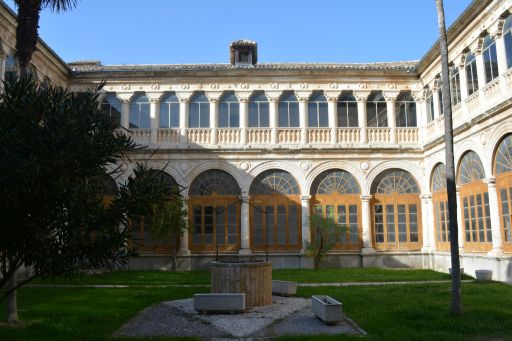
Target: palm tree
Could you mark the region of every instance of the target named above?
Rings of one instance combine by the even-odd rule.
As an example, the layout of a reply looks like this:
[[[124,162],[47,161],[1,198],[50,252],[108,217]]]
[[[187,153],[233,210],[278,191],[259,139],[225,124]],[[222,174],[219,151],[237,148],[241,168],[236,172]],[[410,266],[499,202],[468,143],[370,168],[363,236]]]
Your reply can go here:
[[[18,60],[20,69],[20,75],[24,76],[29,74],[29,67],[32,56],[36,49],[36,45],[38,36],[38,27],[41,9],[49,7],[56,12],[65,11],[74,8],[79,0],[14,0],[18,10],[16,33],[16,56]]]
[[[448,209],[450,236],[451,265],[452,273],[452,292],[451,313],[458,315],[462,314],[460,274],[459,248],[458,241],[457,214],[456,188],[455,177],[454,155],[453,142],[453,128],[451,104],[448,58],[448,49],[445,22],[443,0],[436,0],[440,38],[440,47],[442,74],[442,91],[443,99],[442,103],[443,107],[445,128],[446,178],[447,185]]]

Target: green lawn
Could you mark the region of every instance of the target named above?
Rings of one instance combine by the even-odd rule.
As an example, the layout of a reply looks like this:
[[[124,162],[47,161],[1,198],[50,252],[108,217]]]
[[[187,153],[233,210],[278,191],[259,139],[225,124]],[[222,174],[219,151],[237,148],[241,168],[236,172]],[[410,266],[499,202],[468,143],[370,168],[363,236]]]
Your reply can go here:
[[[368,339],[383,340],[465,340],[469,339],[484,340],[512,340],[512,286],[498,283],[463,283],[463,303],[465,314],[461,317],[453,317],[448,314],[450,295],[449,283],[423,285],[417,284],[402,285],[335,287],[300,287],[298,295],[309,298],[312,294],[327,294],[341,300],[344,312],[369,333]],[[99,340],[106,339],[138,312],[149,305],[162,301],[189,297],[198,292],[207,292],[210,288],[205,287],[169,287],[159,288],[143,287],[121,288],[48,288],[38,287],[24,288],[19,291],[20,316],[28,325],[23,328],[12,328],[0,327],[0,340]],[[302,270],[278,270],[274,272],[274,278],[311,282],[317,277],[320,282],[391,281],[406,281],[447,279],[446,275],[430,271],[410,270],[356,269],[340,269],[315,272]],[[154,284],[208,284],[208,272],[179,273],[122,271],[100,277],[94,276],[83,277],[80,282],[75,278],[73,283],[91,283],[114,284],[122,280],[123,284],[149,285]],[[341,336],[327,337],[321,339],[340,340]],[[5,319],[5,309],[1,309],[0,319]],[[309,340],[319,340],[317,335]],[[294,340],[298,337],[291,337],[287,340]]]

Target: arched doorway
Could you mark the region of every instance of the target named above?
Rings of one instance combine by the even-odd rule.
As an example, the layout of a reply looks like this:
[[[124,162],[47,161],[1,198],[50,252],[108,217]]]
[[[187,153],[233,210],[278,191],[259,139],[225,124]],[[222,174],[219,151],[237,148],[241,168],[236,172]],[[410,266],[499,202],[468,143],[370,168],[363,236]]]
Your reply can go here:
[[[431,186],[432,198],[434,209],[434,215],[436,242],[436,249],[443,251],[450,251],[450,236],[448,212],[448,207],[446,185],[446,169],[444,163],[438,163],[434,169],[432,175]]]
[[[273,169],[265,171],[256,177],[253,181],[250,188],[250,198],[251,208],[250,212],[251,230],[251,247],[253,251],[262,251],[267,250],[276,252],[299,251],[301,247],[301,211],[300,190],[296,181],[290,173],[282,170]]]
[[[485,178],[484,169],[479,157],[474,151],[468,151],[463,156],[460,162],[457,180],[457,184],[460,188],[461,213],[464,229],[464,249],[468,251],[484,252],[492,250],[492,234],[490,217],[488,188],[486,184],[481,180]]]
[[[231,175],[224,171],[220,170],[208,170],[198,175],[193,181],[189,190],[189,232],[190,250],[193,252],[212,252],[218,249],[220,252],[231,252],[238,251],[240,246],[240,188],[236,180]]]
[[[422,234],[421,223],[421,204],[419,194],[419,188],[415,180],[410,173],[400,169],[392,169],[380,174],[373,183],[371,192],[373,195],[372,205],[374,246],[377,250],[386,251],[415,251],[421,249]]]
[[[496,177],[496,186],[498,197],[500,216],[500,222],[503,239],[503,248],[504,252],[512,252],[512,228],[511,228],[512,212],[512,135],[508,135],[501,140],[496,150],[494,160],[494,173]]]
[[[339,225],[346,226],[347,230],[340,235],[335,249],[342,250],[358,250],[362,247],[361,210],[361,191],[356,179],[349,173],[343,170],[334,169],[325,171],[317,176],[313,182],[311,189],[311,214],[315,214],[332,218]]]

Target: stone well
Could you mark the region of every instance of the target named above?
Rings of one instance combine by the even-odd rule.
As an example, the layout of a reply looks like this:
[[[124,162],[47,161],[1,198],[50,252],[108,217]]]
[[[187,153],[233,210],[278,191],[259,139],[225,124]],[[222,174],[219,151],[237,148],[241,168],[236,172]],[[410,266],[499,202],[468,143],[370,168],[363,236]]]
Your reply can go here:
[[[272,266],[271,262],[257,261],[220,261],[211,263],[211,293],[246,293],[246,307],[251,307],[269,305],[272,303]]]

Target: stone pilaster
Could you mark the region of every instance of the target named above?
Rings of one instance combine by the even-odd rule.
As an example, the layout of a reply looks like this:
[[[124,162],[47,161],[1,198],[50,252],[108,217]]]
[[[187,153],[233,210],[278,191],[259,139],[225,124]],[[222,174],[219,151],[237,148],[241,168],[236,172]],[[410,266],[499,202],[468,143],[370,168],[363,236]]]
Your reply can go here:
[[[248,141],[248,121],[249,101],[250,93],[238,93],[237,91],[237,96],[239,100],[239,104],[240,108],[239,112],[240,118],[240,127],[241,131],[240,138],[240,145],[246,145]]]
[[[179,139],[180,144],[187,144],[187,130],[189,126],[189,100],[192,94],[193,93],[187,92],[185,93],[177,93],[178,98],[180,103],[179,106],[179,119],[180,141]]]
[[[184,256],[189,255],[190,255],[189,244],[189,233],[187,229],[180,238],[180,241],[178,255]],[[188,211],[188,204],[189,198],[187,197],[183,197],[182,199],[183,205],[183,209]]]
[[[367,99],[370,93],[369,91],[357,92],[356,91],[355,96],[357,100],[358,120],[359,126],[361,130],[360,141],[363,145],[364,144],[368,143],[367,128],[367,109],[366,105]]]
[[[122,128],[129,129],[130,111],[130,101],[133,95],[133,93],[116,93],[117,96],[121,102],[121,126]]]
[[[392,92],[385,92],[384,97],[386,98],[387,114],[387,124],[390,129],[390,144],[397,145],[396,122],[396,99],[398,95],[397,90]]]
[[[460,193],[460,189],[457,185],[456,193],[457,207],[457,212],[458,232],[458,236],[459,252],[460,254],[464,253],[464,252],[465,231],[464,226],[463,215],[458,212],[462,212],[463,206],[462,208],[461,201]]]
[[[502,235],[501,231],[498,199],[496,187],[496,177],[492,177],[484,180],[488,187],[489,203],[492,237],[492,249],[489,253],[490,256],[501,256],[503,253]]]
[[[271,145],[273,146],[277,145],[278,141],[278,129],[277,131],[278,123],[278,104],[280,93],[266,93],[269,103],[269,126],[271,130]]]
[[[247,255],[252,253],[250,246],[250,230],[249,211],[250,207],[249,206],[249,197],[241,197],[241,247],[239,251],[239,254]]]
[[[327,100],[328,98],[328,117],[329,127],[331,130],[331,144],[336,144],[337,142],[337,132],[338,122],[337,107],[337,103],[338,95],[328,95]]]
[[[209,100],[210,108],[210,133],[211,135],[210,140],[210,144],[213,145],[217,145],[217,140],[218,118],[218,109],[219,107],[218,102],[221,95],[221,93],[219,92],[210,92],[206,94]]]
[[[160,108],[159,106],[162,93],[147,93],[148,98],[150,102],[150,122],[151,134],[150,141],[152,145],[156,146],[158,143],[159,116],[160,112]]]
[[[483,89],[485,87],[486,83],[486,77],[484,60],[483,56],[482,51],[478,51],[478,53],[475,53],[477,67],[478,85],[479,89]]]
[[[434,229],[434,224],[430,224],[430,211],[429,204],[432,204],[432,196],[429,194],[422,194],[421,197],[422,224],[422,229],[423,245],[421,250],[424,254],[433,250],[432,245],[435,245],[435,240],[432,239],[432,232],[430,231]],[[430,198],[430,203],[429,201]]]
[[[362,231],[363,247],[361,251],[362,254],[370,254],[375,252],[372,244],[371,225],[371,209],[370,205],[372,197],[371,195],[361,195],[362,205]]]
[[[308,124],[308,100],[310,93],[308,92],[301,92],[297,93],[299,104],[299,115],[300,137],[300,144],[303,145],[307,144],[308,134],[307,136]]]
[[[304,253],[307,246],[311,241],[311,234],[309,222],[310,214],[310,202],[311,196],[307,195],[308,196],[301,196],[302,228],[302,248],[301,253]]]

